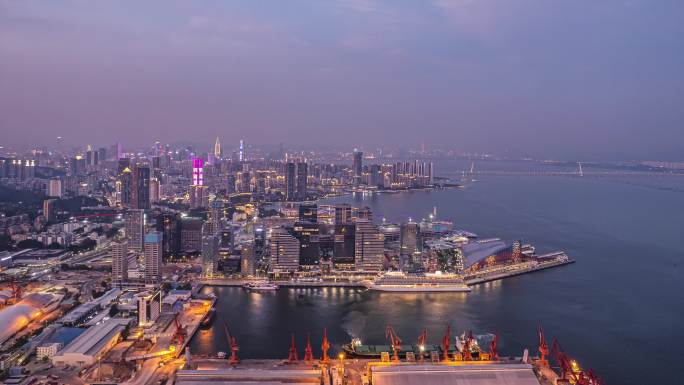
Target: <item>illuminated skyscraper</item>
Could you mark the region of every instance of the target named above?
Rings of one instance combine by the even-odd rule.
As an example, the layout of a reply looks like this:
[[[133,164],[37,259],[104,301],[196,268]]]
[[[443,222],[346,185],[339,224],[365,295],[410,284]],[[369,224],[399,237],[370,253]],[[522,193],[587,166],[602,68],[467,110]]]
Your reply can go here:
[[[205,277],[210,277],[214,276],[216,272],[219,243],[218,240],[218,235],[212,234],[203,236],[202,241],[202,260],[202,272]]]
[[[299,266],[299,260],[300,244],[298,240],[284,229],[280,228],[272,229],[272,234],[270,240],[270,256],[271,254],[270,267],[271,271],[276,272],[293,272],[297,270]]]
[[[198,158],[193,158],[192,185],[189,190],[190,200],[190,204],[192,208],[207,207],[208,203],[208,193],[207,188],[204,184],[204,178],[203,173],[204,163],[202,159]]]
[[[362,166],[363,158],[363,152],[359,151],[355,149],[353,153],[353,168],[354,176],[359,178],[362,174],[362,170],[363,164]]]
[[[244,150],[244,144],[243,140],[240,140],[239,145],[239,161],[242,162],[245,160],[244,155],[245,157]]]
[[[303,162],[297,162],[297,176],[296,191],[296,195],[298,200],[305,200],[307,196],[307,191],[308,169],[308,165],[305,161]]]
[[[221,145],[218,137],[217,136],[214,148],[214,155],[216,159],[221,159],[221,154],[222,156],[221,149]]]

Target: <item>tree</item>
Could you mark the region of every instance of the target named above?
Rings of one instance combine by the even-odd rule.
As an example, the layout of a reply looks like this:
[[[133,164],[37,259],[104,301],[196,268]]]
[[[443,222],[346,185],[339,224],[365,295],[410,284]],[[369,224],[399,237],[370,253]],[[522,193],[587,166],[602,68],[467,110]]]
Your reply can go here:
[[[20,249],[41,249],[44,247],[43,243],[36,240],[31,239],[27,239],[21,241],[17,243],[17,247]]]

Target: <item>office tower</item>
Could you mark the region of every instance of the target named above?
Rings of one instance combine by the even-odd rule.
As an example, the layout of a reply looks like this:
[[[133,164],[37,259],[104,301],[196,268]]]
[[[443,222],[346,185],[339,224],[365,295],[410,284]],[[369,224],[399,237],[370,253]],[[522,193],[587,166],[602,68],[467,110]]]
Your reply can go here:
[[[214,155],[216,159],[221,159],[222,154],[221,151],[221,145],[218,137],[217,137],[215,142],[214,149]]]
[[[285,184],[286,186],[285,197],[287,201],[292,201],[296,200],[296,171],[295,173],[296,168],[295,163],[289,162],[285,166]]]
[[[401,226],[396,224],[390,223],[384,223],[379,226],[379,230],[383,233],[385,240],[385,249],[391,250],[397,253],[399,253],[401,249]]]
[[[246,193],[251,192],[251,176],[250,172],[246,171],[245,171],[237,173],[239,177],[238,181],[239,189],[238,187],[238,192],[242,193]]]
[[[190,198],[190,204],[192,208],[207,207],[208,205],[208,193],[207,188],[204,184],[204,163],[202,159],[198,158],[193,158],[192,185],[189,192]]]
[[[244,143],[243,140],[240,140],[239,145],[239,162],[243,162],[245,159],[244,147]]]
[[[352,210],[350,204],[340,204],[335,206],[335,224],[344,224],[352,222]]]
[[[417,223],[413,222],[409,222],[401,225],[401,255],[412,256],[415,252],[419,251],[419,227]]]
[[[357,220],[366,220],[372,223],[373,219],[372,216],[372,212],[370,208],[371,207],[366,206],[358,209],[357,216]]]
[[[201,250],[201,244],[202,230],[203,224],[201,218],[184,218],[181,222],[181,251],[197,251]]]
[[[384,236],[372,223],[366,220],[359,220],[356,222],[355,235],[355,270],[360,271],[374,272],[381,270],[384,262]]]
[[[354,265],[355,249],[355,224],[351,223],[342,223],[338,224],[335,224],[335,230],[333,240],[333,262],[337,265]]]
[[[123,151],[121,143],[116,143],[116,159],[121,159],[123,156]]]
[[[308,164],[305,162],[297,162],[297,174],[296,191],[296,195],[298,200],[305,200],[307,196],[307,190],[308,168]]]
[[[43,215],[48,222],[53,222],[57,219],[56,204],[57,200],[55,199],[45,199],[43,202]]]
[[[209,212],[209,220],[211,223],[209,230],[210,234],[215,234],[222,228],[225,221],[224,212],[224,202],[217,199],[210,204],[211,208]]]
[[[253,242],[242,244],[241,251],[241,262],[240,271],[242,275],[249,276],[253,276],[256,271],[256,266],[255,247]]]
[[[317,223],[317,214],[318,208],[317,204],[313,203],[303,203],[299,205],[298,219],[300,222],[304,222]]]
[[[223,260],[227,259],[233,253],[234,243],[233,232],[230,227],[225,227],[219,231],[219,241],[218,252],[219,258]]]
[[[145,210],[150,208],[150,170],[149,166],[143,165],[138,165],[133,168],[132,185],[131,208]]]
[[[133,182],[132,171],[127,167],[122,170],[122,171],[119,177],[119,189],[120,187],[119,195],[119,199],[122,206],[126,207],[130,207],[132,203],[132,198]]]
[[[86,172],[86,159],[82,157],[84,156],[78,155],[73,158],[70,159],[69,167],[70,175],[74,176],[75,175],[84,175]]]
[[[144,210],[131,209],[125,214],[125,226],[126,236],[128,243],[130,249],[139,251],[143,250],[143,243],[145,219]]]
[[[149,183],[150,186],[149,191],[149,199],[151,203],[158,203],[160,200],[160,183],[158,179],[154,178],[152,178]]]
[[[202,236],[202,272],[203,276],[208,277],[214,276],[217,270],[218,249],[219,247],[218,237],[213,234]]]
[[[162,247],[163,257],[167,257],[178,254],[181,250],[181,226],[180,217],[176,214],[162,214],[157,217],[156,226],[156,230],[162,233],[163,244]]]
[[[288,272],[294,272],[298,270],[299,264],[299,257],[300,245],[298,240],[284,229],[280,228],[277,228],[272,230],[270,241],[270,270],[277,273]]]
[[[381,166],[376,164],[374,164],[370,166],[369,174],[369,182],[368,180],[369,185],[374,186],[379,186],[383,185],[383,175],[381,170]]]
[[[99,163],[99,152],[94,150],[88,150],[86,153],[86,165],[89,166],[97,166]]]
[[[427,170],[428,182],[430,185],[434,184],[434,163],[431,162],[427,164]]]
[[[155,285],[161,283],[162,273],[162,233],[156,231],[145,234],[144,241],[145,283],[149,285]]]
[[[124,240],[116,240],[112,242],[111,250],[112,266],[112,280],[114,284],[120,285],[124,283],[128,280],[128,243]]]
[[[355,177],[360,177],[362,174],[362,170],[363,164],[362,166],[363,158],[363,152],[359,151],[355,149],[353,153],[353,172]]]
[[[98,158],[100,163],[102,163],[106,161],[107,159],[107,152],[106,148],[102,147],[98,149]]]
[[[226,194],[232,194],[236,192],[236,178],[234,174],[230,174],[226,176]]]
[[[303,222],[296,222],[291,233],[296,237],[300,244],[299,255],[299,264],[307,266],[316,265],[319,263],[320,255],[319,237],[320,231],[319,225],[315,222],[305,221]]]

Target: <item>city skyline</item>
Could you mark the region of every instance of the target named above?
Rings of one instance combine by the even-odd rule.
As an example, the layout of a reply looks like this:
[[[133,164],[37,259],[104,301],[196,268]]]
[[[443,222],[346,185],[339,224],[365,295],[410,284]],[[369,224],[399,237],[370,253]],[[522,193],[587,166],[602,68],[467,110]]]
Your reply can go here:
[[[0,3],[0,80],[0,131],[6,134],[2,146],[47,145],[59,135],[71,144],[120,141],[126,145],[163,139],[212,143],[216,135],[226,144],[239,137],[249,143],[302,143],[314,147],[331,143],[352,148],[362,143],[372,147],[449,146],[458,151],[567,159],[614,160],[639,159],[682,160],[684,132],[681,128],[682,109],[677,105],[684,89],[679,71],[684,60],[677,37],[684,33],[680,20],[684,7],[680,2],[610,1],[599,4],[486,1],[436,1],[419,4],[383,1],[349,0],[322,3],[300,2],[271,2],[262,7],[245,1],[208,4],[153,2],[143,4],[64,1],[46,4],[29,1]]]

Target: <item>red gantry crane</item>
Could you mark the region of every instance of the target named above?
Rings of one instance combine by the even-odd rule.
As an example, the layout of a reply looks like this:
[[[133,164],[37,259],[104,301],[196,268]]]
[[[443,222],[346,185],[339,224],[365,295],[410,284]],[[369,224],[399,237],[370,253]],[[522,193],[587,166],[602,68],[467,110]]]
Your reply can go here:
[[[291,335],[291,345],[289,349],[289,352],[288,359],[290,362],[294,362],[298,361],[298,355],[296,346],[295,341],[295,336],[293,332]]]
[[[391,325],[387,325],[386,330],[386,339],[390,340],[393,352],[393,361],[399,362],[399,353],[401,350],[401,345],[402,341],[395,332]]]
[[[444,361],[450,361],[449,354],[450,345],[451,341],[451,326],[450,323],[447,327],[445,334],[442,340],[443,358]]]
[[[324,328],[323,340],[322,343],[321,347],[322,351],[322,357],[321,361],[324,363],[328,363],[330,360],[328,353],[330,346],[327,335],[327,328]]]
[[[538,349],[540,354],[540,364],[544,366],[548,366],[548,361],[547,363],[546,357],[549,353],[549,351],[544,335],[543,328],[542,330],[541,324],[538,328],[539,341],[539,345]]]
[[[304,361],[309,362],[313,361],[313,353],[310,338],[310,333],[308,333],[307,336],[307,341],[305,351]]]
[[[229,364],[233,365],[239,363],[238,353],[239,349],[239,346],[235,337],[231,335],[228,328],[227,323],[224,322],[224,329],[226,336],[231,352],[229,359]]]
[[[495,333],[493,338],[491,342],[490,343],[490,347],[489,352],[491,361],[492,360],[497,360],[498,358],[498,353],[497,349],[498,341],[498,333]]]

